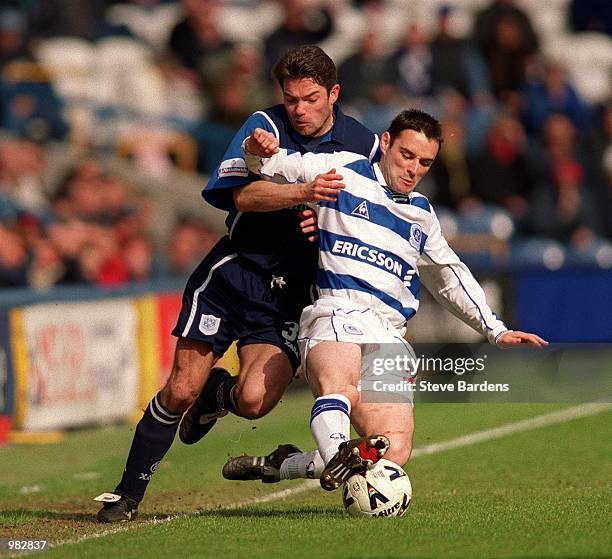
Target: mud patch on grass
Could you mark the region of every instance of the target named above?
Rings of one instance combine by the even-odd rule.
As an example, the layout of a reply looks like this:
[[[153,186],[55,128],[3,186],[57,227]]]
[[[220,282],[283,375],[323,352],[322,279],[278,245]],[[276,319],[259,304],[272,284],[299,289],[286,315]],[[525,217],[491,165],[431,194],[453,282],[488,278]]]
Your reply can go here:
[[[68,540],[73,540],[102,533],[109,529],[112,525],[98,523],[95,518],[101,504],[88,499],[66,502],[51,501],[41,498],[32,503],[3,503],[0,512],[0,538],[17,539],[43,539],[48,541],[50,545]],[[162,491],[152,492],[141,504],[138,517],[134,523],[158,520],[180,515],[196,516],[212,512],[227,505],[245,502],[277,491],[279,487],[253,483],[229,482],[212,487],[185,491]],[[133,523],[124,523],[126,528]],[[288,483],[282,488],[288,488]]]

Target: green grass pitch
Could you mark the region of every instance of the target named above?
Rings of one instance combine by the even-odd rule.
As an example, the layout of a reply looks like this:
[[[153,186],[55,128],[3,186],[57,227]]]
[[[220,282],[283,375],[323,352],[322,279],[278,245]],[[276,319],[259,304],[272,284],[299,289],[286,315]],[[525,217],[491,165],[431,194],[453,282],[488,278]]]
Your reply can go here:
[[[307,450],[313,447],[309,431],[310,394],[298,388],[289,392],[275,411],[261,421],[249,422],[232,417],[224,418],[204,441],[190,448],[177,441],[155,474],[137,521],[118,526],[98,525],[93,519],[99,505],[90,499],[113,488],[122,470],[134,427],[118,426],[74,432],[58,445],[0,448],[0,539],[47,539],[51,547],[43,553],[45,558],[130,557],[314,558],[475,558],[546,557],[565,558],[612,557],[612,446],[610,431],[612,414],[608,411],[437,453],[415,457],[407,467],[414,489],[413,500],[407,516],[397,519],[350,518],[343,510],[340,491],[326,493],[316,487],[265,503],[247,504],[254,499],[286,489],[302,487],[302,481],[270,485],[253,482],[228,482],[220,477],[221,466],[229,455],[270,452],[279,442],[292,442]],[[570,405],[534,404],[421,404],[416,407],[415,448],[563,409]]]

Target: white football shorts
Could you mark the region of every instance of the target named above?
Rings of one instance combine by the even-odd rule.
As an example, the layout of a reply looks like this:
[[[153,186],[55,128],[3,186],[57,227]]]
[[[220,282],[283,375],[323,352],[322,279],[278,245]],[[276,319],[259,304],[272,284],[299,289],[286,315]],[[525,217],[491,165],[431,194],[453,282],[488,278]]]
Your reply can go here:
[[[306,361],[310,350],[322,341],[334,341],[354,343],[361,345],[362,353],[361,379],[359,388],[363,392],[382,392],[377,401],[387,401],[388,391],[400,392],[403,394],[394,394],[391,400],[412,401],[413,392],[408,389],[416,373],[416,356],[412,347],[392,325],[380,317],[372,309],[356,306],[349,301],[331,297],[322,297],[310,306],[305,308],[301,315],[298,342],[301,356],[302,370],[307,375]],[[403,386],[405,390],[397,390]]]

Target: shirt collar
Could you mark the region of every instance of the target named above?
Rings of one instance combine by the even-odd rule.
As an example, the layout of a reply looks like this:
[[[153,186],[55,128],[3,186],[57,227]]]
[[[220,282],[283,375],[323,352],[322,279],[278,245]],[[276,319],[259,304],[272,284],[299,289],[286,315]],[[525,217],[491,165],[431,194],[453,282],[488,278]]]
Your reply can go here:
[[[346,118],[344,114],[338,106],[334,104],[333,110],[334,118],[334,122],[333,126],[331,130],[332,136],[331,140],[344,145],[345,141]]]
[[[411,204],[412,194],[404,194],[395,192],[390,188],[386,182],[378,162],[373,164],[374,172],[378,183],[382,186],[386,193],[389,198],[393,199],[396,203]]]
[[[386,182],[378,162],[377,162],[373,164],[373,166],[374,172],[377,180],[384,188],[390,192],[392,192],[391,191]]]

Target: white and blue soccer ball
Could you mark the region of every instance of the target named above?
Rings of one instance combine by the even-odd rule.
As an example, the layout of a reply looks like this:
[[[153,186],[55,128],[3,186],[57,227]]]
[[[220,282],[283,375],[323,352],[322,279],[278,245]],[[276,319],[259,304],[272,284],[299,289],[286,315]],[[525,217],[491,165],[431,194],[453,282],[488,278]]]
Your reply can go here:
[[[381,459],[363,475],[355,474],[346,481],[343,488],[343,503],[348,513],[354,516],[387,517],[404,515],[408,508],[412,497],[412,487],[408,476],[402,467],[389,460]]]

